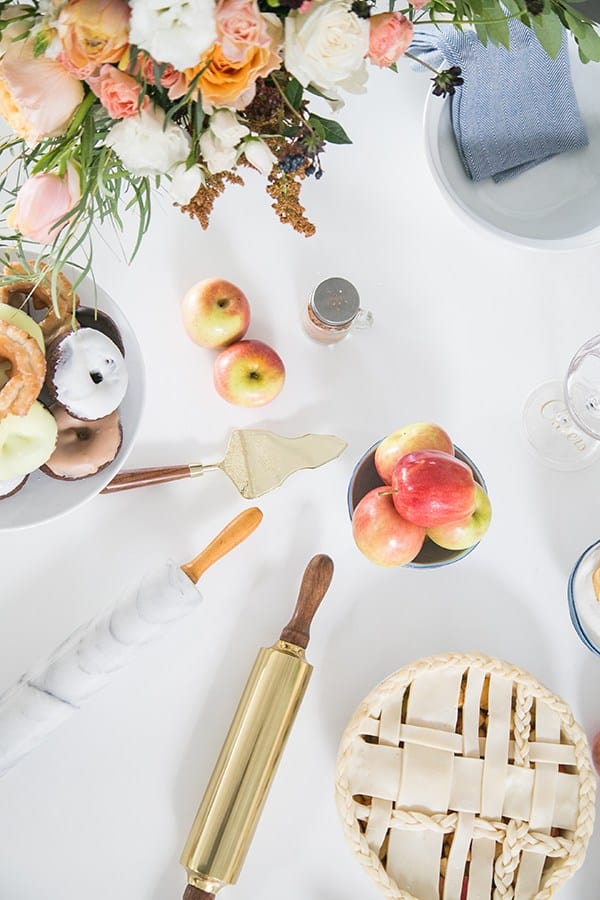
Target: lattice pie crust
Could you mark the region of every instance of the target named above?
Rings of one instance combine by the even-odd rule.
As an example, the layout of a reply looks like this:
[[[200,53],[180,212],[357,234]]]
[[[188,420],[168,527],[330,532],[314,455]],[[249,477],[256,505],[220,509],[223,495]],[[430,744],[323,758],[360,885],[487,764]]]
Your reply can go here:
[[[595,782],[586,738],[566,704],[523,671],[502,661],[476,655],[448,655],[424,659],[406,667],[380,684],[359,707],[344,733],[340,749],[336,779],[338,805],[346,833],[358,858],[387,897],[407,900],[547,900],[582,863],[594,821]]]

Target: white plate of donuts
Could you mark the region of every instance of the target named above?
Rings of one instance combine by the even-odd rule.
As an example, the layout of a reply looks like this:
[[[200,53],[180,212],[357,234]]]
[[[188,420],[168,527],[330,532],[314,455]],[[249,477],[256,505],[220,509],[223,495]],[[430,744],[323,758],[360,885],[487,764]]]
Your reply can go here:
[[[122,467],[133,445],[141,419],[145,389],[143,357],[134,332],[118,306],[100,286],[85,278],[74,293],[67,275],[59,275],[53,307],[49,271],[42,279],[14,263],[12,274],[20,276],[0,290],[0,531],[16,530],[47,522],[80,506],[99,493]]]

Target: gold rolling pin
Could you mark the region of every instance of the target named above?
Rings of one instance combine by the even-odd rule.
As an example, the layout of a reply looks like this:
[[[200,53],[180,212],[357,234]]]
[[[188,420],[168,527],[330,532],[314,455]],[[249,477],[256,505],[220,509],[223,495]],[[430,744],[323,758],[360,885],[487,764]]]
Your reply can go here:
[[[294,614],[273,647],[261,649],[249,678],[180,859],[188,874],[188,885],[183,896],[185,900],[213,900],[219,889],[236,882],[247,853],[288,736],[305,693],[312,670],[303,653],[309,643],[311,622],[329,586],[333,573],[333,562],[327,555],[317,555],[309,563],[304,574]]]

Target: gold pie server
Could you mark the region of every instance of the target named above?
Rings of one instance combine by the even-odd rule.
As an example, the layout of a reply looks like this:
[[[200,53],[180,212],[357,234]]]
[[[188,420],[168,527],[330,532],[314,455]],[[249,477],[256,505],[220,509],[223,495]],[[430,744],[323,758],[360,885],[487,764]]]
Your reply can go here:
[[[102,493],[109,493],[202,475],[206,472],[219,469],[227,475],[244,499],[257,498],[279,486],[292,474],[301,469],[316,468],[337,458],[348,445],[337,436],[310,434],[294,438],[284,437],[265,430],[239,429],[232,432],[222,461],[217,463],[148,468],[122,471],[103,489]]]

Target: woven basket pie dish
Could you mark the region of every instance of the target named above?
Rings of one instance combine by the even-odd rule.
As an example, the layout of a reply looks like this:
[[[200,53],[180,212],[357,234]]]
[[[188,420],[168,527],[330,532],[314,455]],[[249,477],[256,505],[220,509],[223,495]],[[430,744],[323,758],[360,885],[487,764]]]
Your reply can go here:
[[[398,900],[548,900],[582,863],[593,827],[595,810],[595,783],[587,740],[566,704],[524,671],[499,660],[477,655],[455,654],[421,659],[384,680],[363,702],[347,726],[340,746],[336,776],[337,802],[345,833],[358,859],[386,896]]]

